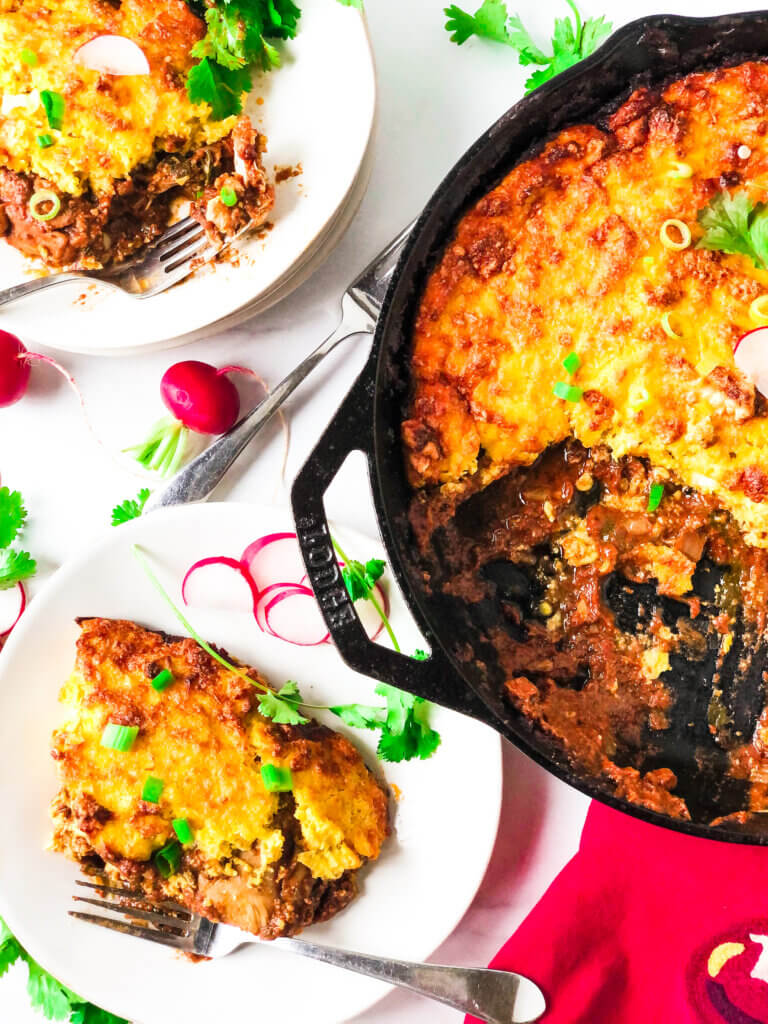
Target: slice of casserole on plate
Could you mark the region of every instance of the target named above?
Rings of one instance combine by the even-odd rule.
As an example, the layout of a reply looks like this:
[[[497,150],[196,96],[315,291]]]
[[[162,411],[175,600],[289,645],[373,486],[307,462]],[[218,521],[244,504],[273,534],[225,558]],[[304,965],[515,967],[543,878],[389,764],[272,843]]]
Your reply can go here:
[[[258,713],[265,682],[253,668],[244,670],[260,687],[220,665],[193,640],[173,638],[126,621],[90,618],[81,620],[75,669],[60,694],[69,714],[66,723],[53,734],[53,752],[62,786],[51,807],[54,824],[53,848],[79,862],[85,872],[144,893],[153,900],[173,900],[210,919],[229,923],[266,938],[295,934],[307,925],[329,919],[356,897],[356,872],[366,861],[376,859],[389,831],[387,797],[349,740],[314,721],[301,725],[277,724]]]
[[[200,221],[216,243],[250,223],[263,224],[274,202],[274,189],[261,166],[265,142],[246,116],[221,119],[208,103],[193,102],[188,91],[188,74],[197,62],[190,51],[205,35],[205,22],[182,0],[63,0],[52,5],[44,0],[0,0],[0,236],[23,253],[53,268],[95,269],[124,260],[163,233],[180,201],[189,201],[191,215]],[[85,45],[110,36],[135,49],[146,70],[138,74],[115,74],[95,69],[82,54]]]

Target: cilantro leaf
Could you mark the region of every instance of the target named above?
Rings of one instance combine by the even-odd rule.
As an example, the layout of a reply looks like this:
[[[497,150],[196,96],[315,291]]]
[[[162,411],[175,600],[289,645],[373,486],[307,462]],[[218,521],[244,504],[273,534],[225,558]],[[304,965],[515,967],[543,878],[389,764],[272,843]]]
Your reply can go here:
[[[512,45],[507,28],[509,17],[506,5],[502,0],[485,0],[473,16],[454,4],[443,11],[447,17],[446,30],[451,33],[451,41],[462,46],[472,35]]]
[[[0,548],[6,548],[16,537],[23,528],[27,515],[20,492],[16,491],[11,492],[8,487],[0,487]]]
[[[69,1020],[71,1024],[130,1024],[127,1020],[120,1018],[113,1014],[105,1010],[99,1008],[90,1003],[79,1003],[74,1006]]]
[[[22,949],[18,942],[8,928],[2,918],[0,918],[0,977],[2,977],[8,970],[23,954]]]
[[[474,35],[510,46],[517,52],[519,63],[524,66],[535,65],[540,66],[525,82],[525,90],[529,92],[592,53],[611,32],[612,26],[604,17],[583,20],[573,0],[566,0],[574,16],[556,19],[551,43],[552,51],[550,55],[538,47],[518,15],[509,15],[506,3],[501,0],[485,0],[473,16],[454,4],[444,10],[447,17],[446,27],[452,41],[461,45]]]
[[[64,1020],[68,1018],[71,1012],[73,1002],[78,1000],[77,996],[40,967],[27,953],[25,957],[28,967],[28,977],[27,990],[32,1007],[40,1010],[44,1017],[49,1020]]]
[[[148,488],[142,488],[139,492],[136,499],[128,499],[115,506],[112,511],[111,525],[114,527],[121,525],[133,519],[139,518],[141,515],[151,492]]]
[[[205,56],[199,63],[190,69],[187,80],[187,89],[189,97],[193,103],[206,103],[211,106],[213,119],[220,120],[242,113],[242,95],[252,89],[252,83],[250,73],[246,67],[234,69],[224,67]]]
[[[309,720],[300,714],[299,709],[303,701],[296,682],[288,681],[277,693],[269,692],[260,696],[259,705],[259,712],[277,724],[289,724],[293,725],[306,724]]]
[[[329,710],[340,718],[348,725],[355,728],[376,729],[383,725],[385,718],[385,709],[357,704],[351,704],[332,707]]]
[[[360,561],[352,560],[342,569],[342,575],[349,594],[353,601],[370,598],[373,588],[383,574],[386,563],[380,559],[372,559],[363,565]]]
[[[129,1024],[129,1022],[95,1006],[83,1000],[68,988],[56,980],[41,967],[21,946],[13,935],[5,922],[0,917],[0,978],[5,974],[10,966],[20,960],[27,964],[28,972],[27,989],[32,1007],[40,1011],[47,1020],[62,1020],[69,1019],[70,1024]]]
[[[746,191],[737,192],[732,195],[724,191],[715,196],[709,204],[699,212],[698,221],[706,232],[697,244],[697,248],[744,255],[750,258],[757,268],[768,269],[768,204],[762,203],[755,205]]]
[[[37,567],[35,560],[25,551],[7,549],[0,551],[0,590],[4,590],[14,586],[19,582],[32,577],[36,573]]]
[[[376,692],[385,697],[387,706],[385,723],[376,753],[383,761],[398,762],[410,760],[414,758],[427,759],[436,751],[441,741],[439,734],[430,728],[429,721],[430,704],[422,698],[412,695],[386,684],[379,684],[376,688]]]

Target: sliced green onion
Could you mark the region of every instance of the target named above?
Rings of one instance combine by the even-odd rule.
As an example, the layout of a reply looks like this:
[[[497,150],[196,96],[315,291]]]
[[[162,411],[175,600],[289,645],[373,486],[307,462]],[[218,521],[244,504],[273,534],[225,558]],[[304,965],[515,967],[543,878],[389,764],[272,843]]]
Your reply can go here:
[[[26,48],[21,51],[20,58],[23,63],[31,67],[36,67],[39,63],[37,54],[30,49]]]
[[[172,823],[174,830],[179,841],[183,844],[192,842],[193,838],[192,830],[187,820],[188,819],[174,819]]]
[[[576,352],[572,352],[564,359],[562,364],[569,374],[573,374],[581,367],[581,360]]]
[[[178,871],[181,861],[182,850],[177,840],[173,839],[167,842],[163,847],[154,854],[153,860],[156,867],[159,872],[165,879],[169,878]]]
[[[142,800],[149,803],[157,804],[164,789],[164,782],[156,777],[150,776],[145,781],[142,791]]]
[[[40,96],[47,118],[49,126],[55,130],[60,130],[62,127],[65,105],[64,97],[59,93],[49,90],[41,90]]]
[[[653,483],[650,490],[647,508],[648,511],[655,511],[660,505],[664,492],[664,485],[660,483]]]
[[[201,189],[196,191],[195,196],[195,200],[200,200],[204,195],[204,190]]]
[[[139,730],[138,726],[125,726],[110,722],[104,728],[101,739],[101,745],[107,748],[122,752],[130,750],[138,734]]]
[[[53,137],[49,134],[45,133],[37,136],[37,143],[40,148],[48,148],[54,145],[54,141]]]
[[[230,187],[225,187],[221,189],[220,195],[221,201],[228,207],[234,207],[238,202],[238,196],[234,189]]]
[[[161,692],[168,688],[175,681],[175,677],[169,669],[164,669],[151,679],[151,685],[156,691]]]
[[[673,160],[671,169],[667,173],[667,177],[673,178],[686,179],[690,178],[693,174],[693,170],[690,164]]]
[[[270,763],[265,763],[261,765],[261,775],[265,788],[270,792],[290,792],[293,788],[293,782],[291,770],[282,768]]]
[[[414,652],[412,656],[414,660],[420,661],[424,661],[428,660],[428,655],[423,649],[417,648]]]
[[[61,202],[58,196],[53,191],[43,189],[34,193],[29,202],[29,211],[31,216],[36,220],[40,222],[45,222],[51,220],[57,216],[61,209]],[[40,211],[40,207],[44,204],[50,204],[50,209],[44,213]]]
[[[579,402],[583,396],[583,390],[576,386],[568,384],[559,380],[554,386],[553,391],[557,397],[566,401],[574,402]]]

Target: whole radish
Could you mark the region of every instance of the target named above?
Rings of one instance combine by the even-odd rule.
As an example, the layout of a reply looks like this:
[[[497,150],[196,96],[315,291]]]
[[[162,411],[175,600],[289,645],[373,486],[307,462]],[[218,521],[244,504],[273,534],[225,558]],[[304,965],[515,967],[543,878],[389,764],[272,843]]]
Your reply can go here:
[[[32,362],[41,362],[54,368],[62,375],[75,392],[84,410],[83,398],[73,377],[58,363],[50,357],[37,353],[29,352],[19,338],[8,332],[0,330],[0,408],[8,407],[16,403],[25,395],[28,387]]]
[[[210,364],[194,360],[178,362],[170,367],[163,376],[160,387],[162,401],[172,415],[157,422],[145,443],[127,449],[143,466],[164,476],[172,475],[179,467],[183,459],[190,431],[201,434],[220,435],[232,428],[240,415],[240,399],[236,388],[227,375],[235,372],[247,374],[259,379],[254,372],[242,367],[229,366],[218,369]]]
[[[164,403],[171,413],[187,428],[198,433],[218,435],[224,433],[234,425],[239,415],[240,403],[238,392],[234,385],[223,372],[204,362],[191,360],[178,363],[168,369],[161,380],[161,394]]]
[[[18,338],[7,332],[0,330],[0,408],[12,405],[21,399],[27,391],[30,374],[30,362],[27,358],[27,350]]]

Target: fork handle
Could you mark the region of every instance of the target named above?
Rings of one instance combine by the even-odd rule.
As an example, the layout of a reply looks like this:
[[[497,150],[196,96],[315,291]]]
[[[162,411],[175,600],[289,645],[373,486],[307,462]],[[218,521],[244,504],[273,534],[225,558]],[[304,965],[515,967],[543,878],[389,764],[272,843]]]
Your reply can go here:
[[[30,281],[15,285],[5,290],[0,290],[0,306],[4,305],[36,292],[62,283],[73,282],[82,280],[82,274],[63,274],[53,274]]]
[[[296,939],[277,939],[275,945],[285,947],[300,955],[362,974],[414,992],[445,1004],[464,1013],[469,1013],[490,1024],[524,1024],[537,1020],[547,1008],[544,997],[539,988],[528,978],[511,972],[443,966],[386,959],[339,949],[335,949]]]
[[[257,407],[174,476],[164,488],[155,492],[144,508],[145,514],[160,507],[203,501],[209,497],[230,467],[250,442],[319,363],[343,341],[354,335],[374,332],[374,320],[350,296],[345,296],[343,302],[343,319],[338,328],[279,384],[269,394]]]

